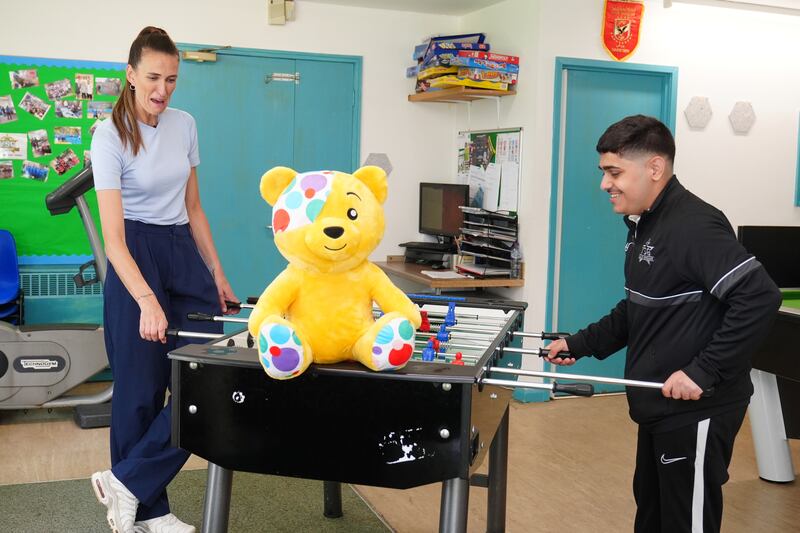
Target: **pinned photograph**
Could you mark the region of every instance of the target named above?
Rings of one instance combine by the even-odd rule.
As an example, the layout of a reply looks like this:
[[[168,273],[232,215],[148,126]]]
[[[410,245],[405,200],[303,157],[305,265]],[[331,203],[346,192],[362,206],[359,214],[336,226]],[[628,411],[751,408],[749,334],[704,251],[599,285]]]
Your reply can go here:
[[[81,128],[77,126],[59,126],[54,128],[55,144],[82,144],[81,135]]]
[[[81,119],[83,114],[83,101],[79,100],[56,100],[53,104],[56,116],[60,118],[70,118]]]
[[[99,119],[98,119],[90,126],[89,131],[90,135],[93,136],[97,127],[104,121]]]
[[[9,122],[16,121],[18,117],[17,116],[15,107],[11,98],[11,96],[0,96],[0,124]]]
[[[13,161],[0,161],[0,179],[9,179],[14,177]]]
[[[89,150],[85,150],[83,156],[84,154],[84,160],[83,162],[84,168],[91,166],[91,157],[90,152]]]
[[[34,157],[40,157],[51,154],[52,151],[48,137],[47,130],[43,129],[39,130],[28,132],[28,134],[31,146]]]
[[[18,71],[10,71],[9,74],[11,82],[11,88],[16,89],[39,86],[38,74],[37,70],[20,70]]]
[[[121,80],[118,78],[110,78],[98,77],[96,80],[96,94],[110,96],[119,96],[121,93]]]
[[[45,91],[49,99],[54,100],[74,95],[72,85],[69,79],[64,79],[49,83],[44,84]]]
[[[27,156],[27,135],[23,134],[7,133],[0,133],[0,159],[25,159]]]
[[[112,117],[113,107],[113,102],[105,101],[93,101],[88,103],[87,114],[87,118],[91,118],[104,119]]]
[[[39,98],[33,95],[29,92],[26,92],[19,106],[39,119],[42,120],[49,110],[51,106]]]
[[[35,180],[37,181],[46,182],[48,177],[49,169],[47,166],[27,160],[23,162],[22,177]]]
[[[66,151],[58,155],[51,163],[51,167],[55,170],[58,175],[62,175],[80,163],[79,159],[72,149],[67,149]]]
[[[77,91],[77,98],[83,100],[93,100],[94,84],[94,76],[91,74],[75,74],[75,78]]]

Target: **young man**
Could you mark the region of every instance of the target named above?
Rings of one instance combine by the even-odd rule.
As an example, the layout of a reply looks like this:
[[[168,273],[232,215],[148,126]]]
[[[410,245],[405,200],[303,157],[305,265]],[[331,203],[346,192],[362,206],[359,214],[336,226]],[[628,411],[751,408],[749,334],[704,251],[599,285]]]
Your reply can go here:
[[[560,365],[572,365],[576,358],[592,355],[600,360],[627,346],[625,378],[665,383],[662,389],[628,388],[627,395],[631,418],[639,424],[636,466],[633,487],[637,506],[635,532],[719,532],[722,513],[722,486],[727,480],[733,445],[753,390],[749,375],[751,355],[767,334],[781,300],[780,292],[756,259],[739,244],[724,214],[686,190],[673,174],[674,139],[666,126],[650,116],[630,116],[608,127],[595,147],[600,155],[601,188],[609,194],[613,210],[622,215],[629,229],[625,251],[625,296],[609,314],[574,335],[551,343],[548,361]],[[561,351],[570,351],[570,357],[559,357]]]

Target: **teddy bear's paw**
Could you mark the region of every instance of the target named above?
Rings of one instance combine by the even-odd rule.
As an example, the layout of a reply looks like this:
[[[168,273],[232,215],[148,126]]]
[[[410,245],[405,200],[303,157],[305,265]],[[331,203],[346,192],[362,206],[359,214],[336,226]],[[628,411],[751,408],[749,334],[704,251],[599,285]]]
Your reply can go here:
[[[267,375],[275,379],[287,379],[297,376],[307,368],[310,362],[310,357],[305,357],[303,346],[295,331],[290,327],[283,324],[271,322],[262,323],[259,331],[258,342],[259,360]]]
[[[396,318],[387,322],[379,331],[375,339],[372,349],[372,361],[374,370],[384,370],[395,369],[403,367],[411,357],[413,352],[415,333],[414,326],[405,318]]]

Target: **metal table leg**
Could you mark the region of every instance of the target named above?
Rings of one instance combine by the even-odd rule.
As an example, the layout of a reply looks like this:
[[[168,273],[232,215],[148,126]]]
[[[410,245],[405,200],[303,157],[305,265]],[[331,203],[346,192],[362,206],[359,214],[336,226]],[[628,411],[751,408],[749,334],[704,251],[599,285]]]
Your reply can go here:
[[[468,506],[469,492],[469,480],[458,478],[453,478],[444,481],[442,484],[442,492],[440,508],[440,514],[439,533],[466,533],[467,529]]]
[[[509,424],[509,409],[507,408],[497,430],[490,448],[488,476],[487,517],[487,533],[501,533],[505,531],[506,511],[507,477]]]
[[[207,484],[204,504],[202,532],[207,533],[227,533],[228,527],[233,471],[209,462]]]
[[[342,491],[340,482],[323,481],[324,501],[324,516],[328,518],[338,518],[343,516],[342,507]]]

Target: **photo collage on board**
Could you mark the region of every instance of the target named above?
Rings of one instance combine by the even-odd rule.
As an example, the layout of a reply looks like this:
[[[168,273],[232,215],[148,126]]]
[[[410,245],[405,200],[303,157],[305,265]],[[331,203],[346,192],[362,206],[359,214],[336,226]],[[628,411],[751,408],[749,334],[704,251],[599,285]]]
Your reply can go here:
[[[0,186],[18,178],[39,182],[45,182],[57,175],[59,183],[71,176],[70,170],[91,164],[90,148],[92,137],[99,124],[111,117],[114,104],[121,93],[124,73],[111,70],[73,67],[44,65],[38,66],[0,63]]]

